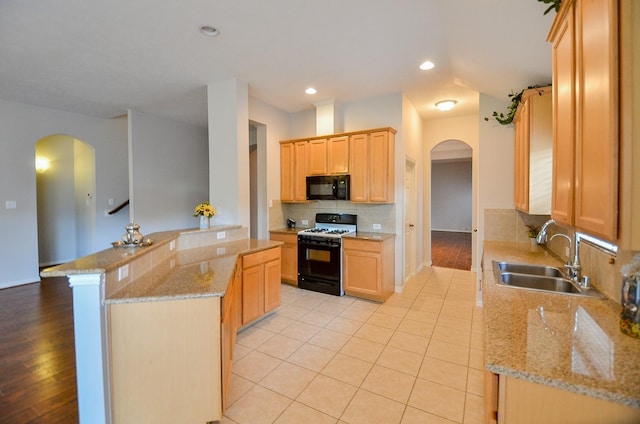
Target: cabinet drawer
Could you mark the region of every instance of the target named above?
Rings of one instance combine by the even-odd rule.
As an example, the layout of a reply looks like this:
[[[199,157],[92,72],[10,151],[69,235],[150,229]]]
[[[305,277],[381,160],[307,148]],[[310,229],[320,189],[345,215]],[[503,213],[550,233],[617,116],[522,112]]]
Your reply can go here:
[[[297,234],[289,234],[275,233],[271,233],[270,235],[270,239],[276,241],[281,241],[285,243],[290,244],[297,245]]]
[[[246,255],[243,258],[243,268],[247,268],[278,259],[280,255],[280,247],[275,247],[277,248],[272,248],[258,252]]]
[[[343,239],[344,248],[347,249],[363,251],[374,252],[380,253],[382,250],[382,242],[380,241],[359,240],[355,239]]]

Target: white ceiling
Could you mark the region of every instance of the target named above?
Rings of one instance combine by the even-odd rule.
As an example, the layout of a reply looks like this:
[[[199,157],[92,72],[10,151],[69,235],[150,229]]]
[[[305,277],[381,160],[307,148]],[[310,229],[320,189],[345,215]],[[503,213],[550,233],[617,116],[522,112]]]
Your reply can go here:
[[[447,98],[457,99],[459,105],[447,115],[477,113],[478,92],[508,100],[507,95],[533,84],[546,84],[551,79],[551,48],[545,39],[554,14],[542,15],[547,6],[536,0],[193,0],[170,1],[130,0],[91,1],[81,0],[0,0],[0,99],[108,118],[124,114],[128,108],[206,126],[206,85],[231,78],[248,82],[250,95],[290,113],[312,108],[314,103],[331,98],[340,103],[391,93],[404,92],[425,119],[444,116],[434,108],[434,102]],[[219,28],[220,36],[213,38],[203,36],[198,29],[205,24]],[[426,72],[417,68],[426,58],[436,63],[436,68]],[[303,93],[308,85],[319,89],[314,97]]]

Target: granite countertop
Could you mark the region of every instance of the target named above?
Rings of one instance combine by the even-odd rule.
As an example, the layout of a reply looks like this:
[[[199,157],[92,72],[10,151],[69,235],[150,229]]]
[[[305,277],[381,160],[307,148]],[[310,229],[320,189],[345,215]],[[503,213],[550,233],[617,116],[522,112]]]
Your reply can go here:
[[[286,227],[282,228],[271,229],[269,233],[289,234],[297,234],[297,233],[306,229],[310,228],[312,227],[299,227],[291,228]]]
[[[205,297],[217,297],[224,296],[229,282],[234,273],[237,257],[282,245],[280,241],[245,239],[203,247],[177,251],[152,269],[107,298],[104,303],[111,304]]]
[[[384,241],[391,238],[395,238],[395,234],[391,233],[362,232],[358,231],[355,233],[348,234],[343,236],[343,238],[353,238],[366,240],[379,241]]]
[[[511,288],[496,284],[492,266],[492,259],[557,266],[562,267],[561,261],[547,252],[543,247],[533,248],[527,243],[485,242],[482,262],[483,276],[483,304],[485,327],[485,365],[488,370],[498,374],[507,375],[558,388],[640,408],[640,367],[636,366],[640,354],[640,340],[622,334],[619,329],[620,304],[608,299],[599,299]]]
[[[167,231],[163,232],[157,232],[144,237],[149,238],[154,242],[151,245],[143,247],[120,248],[109,248],[63,264],[53,267],[44,269],[40,274],[43,277],[61,277],[70,275],[85,274],[98,274],[107,272],[117,268],[122,265],[131,261],[137,257],[145,254],[177,238],[183,231]]]

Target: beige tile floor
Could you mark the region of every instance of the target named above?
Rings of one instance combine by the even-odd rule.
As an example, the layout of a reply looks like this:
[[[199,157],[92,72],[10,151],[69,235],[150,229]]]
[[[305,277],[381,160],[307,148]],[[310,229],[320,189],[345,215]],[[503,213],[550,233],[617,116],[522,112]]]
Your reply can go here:
[[[347,297],[336,297],[298,289],[287,285],[282,285],[282,304],[274,313],[238,334],[229,396],[230,402],[222,422],[228,424],[343,423],[354,424],[365,423],[406,424],[481,423],[483,403],[482,338],[482,311],[476,304],[476,273],[440,268],[427,268],[410,280],[401,294],[397,293],[383,304]]]

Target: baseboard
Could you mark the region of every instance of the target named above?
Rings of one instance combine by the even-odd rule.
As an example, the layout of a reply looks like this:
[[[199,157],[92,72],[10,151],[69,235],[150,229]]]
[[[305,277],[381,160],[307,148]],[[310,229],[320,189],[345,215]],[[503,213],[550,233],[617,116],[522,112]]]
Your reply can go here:
[[[0,283],[0,289],[2,289],[14,287],[28,284],[32,284],[41,282],[40,278],[39,277],[35,277],[35,279],[25,280],[16,281],[10,282]]]

